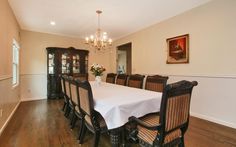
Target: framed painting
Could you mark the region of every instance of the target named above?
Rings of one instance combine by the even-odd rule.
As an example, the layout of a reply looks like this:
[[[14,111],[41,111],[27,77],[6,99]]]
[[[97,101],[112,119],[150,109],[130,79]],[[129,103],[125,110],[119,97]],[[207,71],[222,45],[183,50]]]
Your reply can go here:
[[[189,34],[184,34],[186,35],[177,36],[172,38],[168,38],[167,41],[167,64],[174,64],[185,63],[189,63]]]

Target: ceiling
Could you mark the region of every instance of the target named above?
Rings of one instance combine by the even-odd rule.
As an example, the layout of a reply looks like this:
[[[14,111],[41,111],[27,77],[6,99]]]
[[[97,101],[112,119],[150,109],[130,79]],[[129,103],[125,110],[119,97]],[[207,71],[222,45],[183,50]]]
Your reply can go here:
[[[179,14],[210,1],[211,0],[8,0],[22,29],[28,30],[75,37],[83,37],[91,35],[89,34],[94,34],[97,28],[97,14],[94,12],[99,9],[103,11],[101,15],[101,29],[107,32],[110,38],[117,39],[137,31],[154,24]],[[55,21],[56,25],[51,27],[50,21]]]

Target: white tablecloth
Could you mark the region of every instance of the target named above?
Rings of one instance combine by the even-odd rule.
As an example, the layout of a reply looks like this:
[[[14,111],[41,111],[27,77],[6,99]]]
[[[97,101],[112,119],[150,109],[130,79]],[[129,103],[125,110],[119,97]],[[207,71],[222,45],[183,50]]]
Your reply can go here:
[[[106,83],[102,82],[101,85],[98,86],[94,81],[90,81],[90,82],[92,89],[94,100],[94,109],[100,113],[103,117],[104,118],[107,125],[108,129],[112,129],[120,127],[127,123],[130,116],[133,116],[140,117],[152,112],[156,112],[160,110],[160,105],[161,101],[162,93],[150,91],[142,89],[133,88],[125,86],[121,86],[119,85]]]

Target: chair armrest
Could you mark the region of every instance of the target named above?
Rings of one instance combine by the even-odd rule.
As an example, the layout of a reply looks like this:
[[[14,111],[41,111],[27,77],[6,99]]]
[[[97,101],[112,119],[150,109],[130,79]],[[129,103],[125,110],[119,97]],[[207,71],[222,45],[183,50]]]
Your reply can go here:
[[[131,122],[137,123],[136,124],[141,126],[147,129],[152,130],[160,130],[161,126],[160,124],[159,124],[155,126],[151,126],[145,123],[141,120],[133,116],[132,115],[129,119],[130,123]]]

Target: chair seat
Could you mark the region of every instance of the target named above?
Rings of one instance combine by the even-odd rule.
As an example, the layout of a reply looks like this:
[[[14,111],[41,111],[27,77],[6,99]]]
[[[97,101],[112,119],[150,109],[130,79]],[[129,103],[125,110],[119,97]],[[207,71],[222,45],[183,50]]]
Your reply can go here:
[[[157,131],[149,130],[143,127],[139,126],[137,126],[138,130],[139,130],[138,135],[139,139],[140,139],[144,142],[149,144],[152,145],[154,140],[155,140],[156,136],[160,133]],[[146,116],[139,119],[141,120],[145,123],[149,125],[154,126],[159,124],[159,115],[155,114],[151,114],[151,115]],[[165,137],[164,144],[168,143],[173,140],[178,138],[181,137],[181,130],[179,129],[177,130],[172,132]]]

